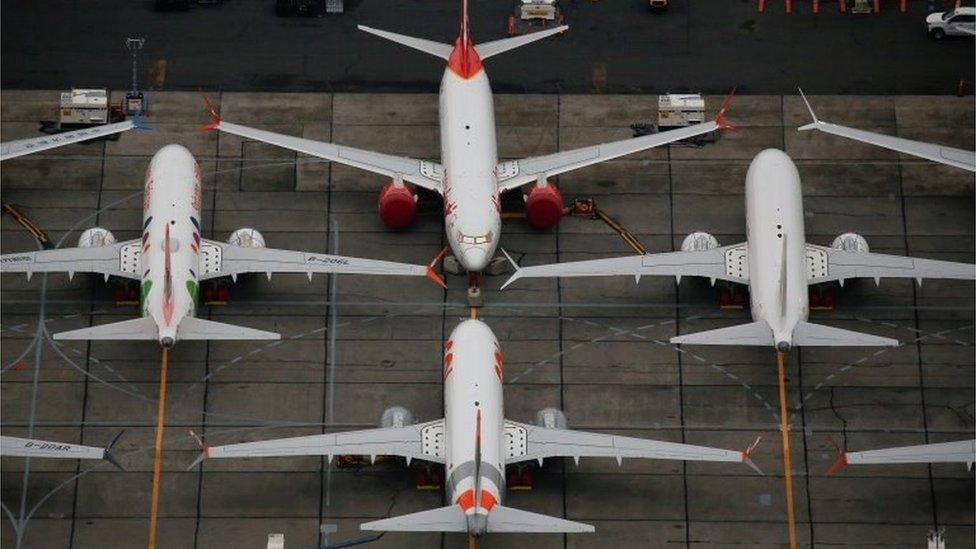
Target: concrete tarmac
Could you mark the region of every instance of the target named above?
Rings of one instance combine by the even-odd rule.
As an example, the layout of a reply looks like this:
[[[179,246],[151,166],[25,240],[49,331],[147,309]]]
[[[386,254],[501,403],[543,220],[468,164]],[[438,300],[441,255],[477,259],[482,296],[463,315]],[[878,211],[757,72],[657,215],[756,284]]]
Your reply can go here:
[[[607,459],[550,460],[534,472],[534,490],[508,492],[507,505],[595,524],[595,535],[488,536],[481,547],[784,547],[786,536],[777,425],[774,354],[765,349],[688,347],[681,352],[667,343],[669,336],[742,322],[749,312],[719,309],[719,290],[698,279],[628,279],[525,280],[500,293],[501,278],[487,278],[483,318],[496,331],[506,356],[506,416],[524,422],[549,405],[564,409],[572,428],[739,449],[765,434],[753,458],[767,476],[738,465]],[[316,546],[321,523],[338,525],[333,542],[358,536],[361,522],[443,505],[442,493],[415,489],[414,473],[393,460],[357,470],[327,467],[320,458],[215,460],[186,472],[198,452],[191,429],[212,445],[374,426],[387,406],[407,406],[419,421],[442,417],[441,348],[448,333],[464,316],[465,278],[451,276],[447,292],[425,281],[341,276],[333,293],[327,276],[262,276],[240,278],[227,305],[201,308],[203,317],[281,332],[284,342],[179,342],[171,356],[159,537],[163,547],[264,547],[268,532],[285,532],[288,548]],[[802,546],[916,548],[934,526],[945,526],[950,548],[974,547],[974,488],[964,466],[852,466],[829,478],[823,474],[835,458],[828,436],[854,450],[968,438],[974,433],[974,284],[961,281],[851,281],[837,293],[837,309],[812,312],[813,321],[900,339],[906,345],[888,349],[799,349],[787,357],[799,532]],[[825,135],[795,132],[807,117],[801,101],[793,95],[747,95],[736,98],[728,119],[741,128],[700,149],[674,145],[563,175],[558,182],[566,198],[591,197],[654,252],[674,250],[689,231],[708,230],[725,245],[744,240],[743,184],[749,160],[764,147],[781,147],[796,159],[803,180],[808,241],[826,246],[842,231],[862,233],[874,251],[973,262],[973,175]],[[271,246],[425,263],[444,246],[439,200],[422,195],[417,223],[404,232],[385,231],[375,213],[380,177],[226,135],[196,131],[206,118],[198,93],[155,93],[148,133],[128,132],[117,142],[77,145],[5,162],[0,177],[5,201],[12,202],[57,240],[73,246],[81,228],[107,227],[121,240],[139,236],[142,177],[151,153],[166,143],[181,142],[197,155],[204,174],[204,236],[222,240],[239,227],[258,228]],[[40,503],[26,525],[23,548],[139,547],[147,534],[158,350],[151,342],[68,342],[44,346],[35,387],[33,355],[17,366],[36,329],[42,277],[2,275],[2,317],[2,433],[22,437],[33,421],[34,437],[101,445],[125,428],[116,452],[126,471],[88,463],[32,460],[25,484],[25,459],[3,458],[2,501],[16,518]],[[436,95],[266,94],[228,92],[211,96],[225,120],[400,154],[437,158]],[[654,120],[656,96],[498,95],[499,154],[507,158],[535,155],[629,135],[630,122]],[[860,98],[813,95],[810,100],[824,120],[972,149],[973,97],[879,96]],[[536,231],[520,220],[505,221],[501,243],[527,265],[630,253],[621,240],[600,222],[570,216],[554,230]],[[114,305],[114,285],[98,277],[48,276],[46,325],[50,333],[133,317],[137,308]],[[3,141],[33,135],[38,118],[53,117],[58,92],[5,90],[0,97]],[[466,541],[455,535],[388,533],[375,547],[462,547]],[[3,253],[34,248],[28,234],[5,215],[1,224]],[[4,518],[0,532],[3,547],[15,547],[12,524]],[[335,330],[330,334],[330,303],[336,303]],[[723,98],[708,96],[712,115]]]
[[[799,85],[811,93],[876,94],[952,94],[962,79],[971,93],[976,77],[976,58],[971,37],[935,41],[927,36],[924,19],[931,9],[951,9],[956,0],[911,0],[902,14],[895,0],[882,0],[880,13],[868,15],[840,14],[836,0],[822,0],[820,13],[812,14],[812,2],[794,0],[794,13],[786,14],[782,0],[767,0],[765,13],[757,13],[758,0],[673,0],[667,13],[649,14],[645,0],[560,0],[570,32],[495,58],[486,65],[497,93],[656,93],[662,90],[720,94],[735,86],[751,94],[792,94]],[[6,0],[0,28],[0,87],[7,89],[129,86],[130,58],[122,43],[127,36],[143,36],[147,41],[141,56],[140,80],[146,89],[287,92],[437,92],[443,62],[355,29],[361,24],[450,44],[457,37],[459,0],[416,1],[412,0],[346,0],[346,14],[307,19],[275,17],[273,0],[227,0],[216,6],[199,6],[188,12],[157,13],[149,1],[79,3],[68,0]],[[471,3],[472,32],[477,43],[506,37],[508,15],[516,0]]]

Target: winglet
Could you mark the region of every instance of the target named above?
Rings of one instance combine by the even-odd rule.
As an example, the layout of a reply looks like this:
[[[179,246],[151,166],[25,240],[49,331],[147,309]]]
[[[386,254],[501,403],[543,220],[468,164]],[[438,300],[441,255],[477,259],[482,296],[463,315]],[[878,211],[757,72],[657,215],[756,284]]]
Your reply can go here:
[[[125,470],[111,453],[110,451],[120,438],[125,431],[124,429],[119,431],[109,444],[106,447],[104,451],[103,459],[121,471]]]
[[[719,130],[735,131],[737,128],[726,121],[725,116],[726,113],[736,92],[736,88],[733,88],[728,96],[724,100],[714,120]]]
[[[510,278],[499,288],[503,290],[518,279],[520,278],[520,267],[517,263],[504,248],[500,248],[503,254],[513,267],[514,268],[514,272]]]
[[[136,115],[132,117],[132,122],[135,129],[142,131],[152,131],[153,128],[148,124],[142,121],[140,117]]]
[[[211,123],[200,126],[200,131],[211,131],[219,129],[220,121],[221,123],[220,117],[207,95],[202,93],[208,112],[211,117]]]
[[[749,458],[751,454],[759,444],[762,438],[762,434],[756,436],[756,438],[753,443],[748,446],[742,453],[742,462],[754,470],[761,475],[765,476],[764,472]]]
[[[209,457],[210,446],[204,443],[202,439],[192,430],[188,431],[192,439],[193,437],[202,450],[194,461],[187,467],[187,471],[191,470],[203,461]]]
[[[804,131],[813,129],[822,122],[818,119],[802,89],[798,87],[798,90],[802,99],[806,106],[806,107],[810,114],[813,121],[812,123],[799,127],[797,131]]]
[[[445,289],[447,289],[446,282],[442,276],[435,272],[434,268],[443,258],[448,248],[445,246],[440,252],[427,266],[425,276],[431,281]]]
[[[845,449],[840,446],[831,436],[828,436],[828,441],[838,453],[838,457],[826,472],[826,476],[832,475],[847,465],[848,463]]]

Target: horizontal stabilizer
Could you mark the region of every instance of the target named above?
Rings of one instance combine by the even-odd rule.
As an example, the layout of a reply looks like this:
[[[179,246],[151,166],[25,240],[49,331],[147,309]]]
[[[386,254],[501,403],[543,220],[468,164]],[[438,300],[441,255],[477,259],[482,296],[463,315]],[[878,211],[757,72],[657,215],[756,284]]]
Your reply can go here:
[[[365,523],[360,525],[360,530],[373,531],[437,532],[467,532],[466,516],[459,505],[450,505],[443,507],[419,512]]]
[[[771,346],[775,343],[772,331],[764,320],[751,323],[707,331],[672,337],[669,343],[678,344],[719,345],[746,346]]]
[[[140,318],[53,334],[53,339],[59,340],[158,340],[158,327],[151,317],[140,317]]]
[[[382,30],[372,28],[367,26],[359,25],[358,29],[363,31],[400,44],[429,54],[438,57],[448,60],[453,49],[451,45]]]
[[[534,42],[563,32],[570,28],[565,25],[554,28],[513,37],[506,38],[475,45],[475,49],[483,60],[493,56]]]
[[[177,329],[177,338],[183,340],[276,340],[281,338],[280,334],[192,317],[185,317],[180,323]]]
[[[539,514],[499,505],[495,505],[488,514],[487,523],[487,533],[494,533],[590,533],[596,531],[592,525],[571,521],[556,517]]]
[[[833,327],[801,321],[794,328],[792,345],[807,346],[899,346],[898,340]]]

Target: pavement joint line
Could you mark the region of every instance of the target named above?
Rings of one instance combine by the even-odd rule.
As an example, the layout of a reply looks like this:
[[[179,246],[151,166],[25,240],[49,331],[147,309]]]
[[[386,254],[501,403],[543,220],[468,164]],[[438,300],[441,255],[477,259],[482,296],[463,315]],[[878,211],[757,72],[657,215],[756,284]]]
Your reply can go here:
[[[825,378],[824,383],[833,379],[841,373],[851,369],[861,364],[871,358],[875,358],[893,349],[915,344],[926,339],[934,337],[940,337],[944,339],[944,334],[959,331],[972,329],[975,325],[967,325],[960,327],[947,329],[936,333],[927,333],[909,341],[901,342],[898,346],[882,348],[868,356],[863,357],[856,362],[847,364],[842,367],[837,371],[832,373]],[[817,387],[814,390],[806,394],[795,406],[794,412],[791,416],[791,421],[795,417],[796,413],[804,407],[806,402],[817,392]]]

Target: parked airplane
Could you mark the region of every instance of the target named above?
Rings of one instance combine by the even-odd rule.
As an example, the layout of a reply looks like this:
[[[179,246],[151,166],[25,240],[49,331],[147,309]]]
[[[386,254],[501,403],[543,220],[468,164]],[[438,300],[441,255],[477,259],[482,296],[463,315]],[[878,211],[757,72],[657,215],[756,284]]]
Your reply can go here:
[[[123,469],[109,451],[115,444],[123,432],[119,432],[115,437],[105,448],[100,448],[75,444],[6,436],[0,436],[0,455],[18,457],[71,459],[90,459],[105,460],[117,468]]]
[[[502,506],[505,489],[505,466],[510,464],[556,457],[613,457],[620,463],[624,457],[746,463],[753,467],[749,457],[758,439],[745,452],[568,430],[563,412],[551,408],[539,412],[536,426],[503,419],[503,356],[497,340],[489,327],[475,318],[461,322],[452,332],[446,344],[444,358],[444,418],[414,425],[410,412],[398,406],[383,412],[380,428],[210,447],[205,446],[200,458],[222,458],[323,455],[331,460],[334,455],[392,455],[405,457],[408,465],[413,458],[446,465],[448,495],[452,504],[444,507],[362,524],[362,530],[467,532],[475,536],[492,532],[593,532],[593,526]]]
[[[845,466],[851,464],[895,464],[918,463],[965,463],[970,469],[976,461],[976,439],[939,443],[907,446],[856,452],[847,452],[843,450],[831,439],[830,443],[838,450],[838,458],[827,471],[827,475],[833,474]]]
[[[805,95],[800,89],[801,96],[813,120],[812,123],[799,127],[798,131],[818,130],[823,132],[874,145],[969,171],[976,172],[976,152],[901,138],[889,136],[825,122],[818,119]]]
[[[488,78],[481,63],[485,59],[567,30],[565,25],[524,35],[475,45],[470,37],[467,0],[461,0],[460,33],[453,46],[362,26],[361,30],[446,60],[439,97],[441,163],[389,155],[346,146],[289,136],[221,121],[218,114],[208,102],[212,122],[205,127],[272,144],[320,158],[373,172],[391,179],[379,192],[379,216],[388,227],[399,228],[409,225],[416,216],[416,186],[440,194],[444,201],[445,228],[449,244],[461,268],[472,274],[480,274],[494,257],[499,241],[501,225],[501,193],[524,187],[525,214],[529,223],[539,229],[556,225],[563,212],[563,198],[551,178],[566,172],[727,127],[724,117],[729,101],[722,106],[715,121],[675,130],[536,157],[500,162],[497,157],[493,98]]]
[[[5,160],[70,144],[106,136],[125,131],[132,128],[148,129],[148,127],[140,123],[138,118],[117,123],[102,125],[61,133],[11,141],[0,144],[0,161]]]
[[[754,158],[747,172],[745,189],[747,242],[722,247],[709,233],[696,232],[686,236],[679,252],[652,254],[518,268],[510,257],[516,271],[502,288],[521,278],[629,275],[639,279],[645,275],[674,276],[679,283],[682,276],[699,276],[749,285],[753,323],[670,338],[671,343],[711,345],[770,345],[785,353],[792,346],[896,346],[896,340],[807,322],[809,310],[807,285],[857,278],[874,278],[878,284],[881,278],[916,278],[920,285],[922,278],[976,279],[976,265],[872,253],[862,235],[847,233],[838,236],[830,248],[806,243],[800,177],[792,160],[781,150],[766,149]]]
[[[443,281],[432,269],[433,264],[425,266],[324,254],[266,248],[263,236],[254,229],[242,228],[232,232],[227,244],[201,238],[201,176],[199,166],[189,151],[180,145],[166,145],[155,154],[146,171],[142,234],[140,239],[120,242],[106,229],[95,227],[82,232],[79,247],[0,255],[0,272],[25,272],[29,278],[33,272],[67,272],[70,278],[76,272],[97,273],[140,281],[141,318],[54,334],[54,339],[109,340],[157,340],[166,348],[178,340],[279,339],[279,334],[216,322],[195,317],[200,281],[227,276],[233,279],[244,273],[304,273],[311,279],[313,273],[425,276],[443,286]]]

